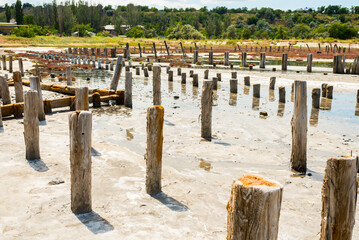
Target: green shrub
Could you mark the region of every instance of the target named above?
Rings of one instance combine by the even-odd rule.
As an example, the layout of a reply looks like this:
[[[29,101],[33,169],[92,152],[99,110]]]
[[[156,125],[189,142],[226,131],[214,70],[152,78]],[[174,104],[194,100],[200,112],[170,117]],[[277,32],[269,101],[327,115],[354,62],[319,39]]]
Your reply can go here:
[[[198,40],[205,39],[205,38],[201,33],[192,26],[188,24],[182,26],[181,24],[177,24],[175,27],[174,26],[168,35],[169,40],[170,39],[200,39]]]
[[[75,33],[73,32],[78,32],[78,36],[81,37],[86,37],[90,36],[90,32],[94,32],[95,31],[94,29],[90,27],[90,24],[84,25],[86,24],[77,24],[72,27],[72,32]]]
[[[103,31],[98,33],[97,32],[96,36],[105,37],[109,37],[112,35],[107,31]]]
[[[126,36],[132,38],[143,38],[145,36],[144,32],[141,28],[137,27],[132,27],[129,31],[125,33]]]
[[[15,28],[13,32],[15,35],[19,37],[32,38],[36,36],[36,34],[33,28],[29,27],[18,27],[20,28]]]

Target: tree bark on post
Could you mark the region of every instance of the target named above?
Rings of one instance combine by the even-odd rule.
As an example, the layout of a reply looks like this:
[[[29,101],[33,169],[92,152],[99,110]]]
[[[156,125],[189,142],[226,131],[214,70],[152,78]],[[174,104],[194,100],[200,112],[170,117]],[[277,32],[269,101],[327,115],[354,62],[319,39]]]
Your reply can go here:
[[[67,85],[70,86],[72,85],[72,79],[71,66],[66,66],[66,73]]]
[[[357,158],[352,157],[338,159],[332,158],[327,161],[322,190],[322,210],[321,214],[322,218],[321,223],[321,240],[336,239],[351,239],[355,222],[355,218],[357,197]]]
[[[87,111],[77,111],[69,114],[70,147],[70,156],[71,178],[71,209],[73,213],[78,214],[90,212],[92,211],[91,188],[91,145],[92,123],[92,114]]]
[[[14,72],[13,76],[14,82],[15,94],[15,98],[17,103],[24,102],[23,94],[23,87],[22,82],[21,73],[17,71],[18,72]]]
[[[212,94],[213,90],[213,82],[208,80],[203,82],[203,88],[201,100],[201,107],[202,105],[201,112],[201,137],[204,138],[211,138],[212,136],[212,110],[213,98]]]
[[[146,157],[146,193],[151,195],[156,194],[161,192],[161,181],[162,161],[163,139],[163,133],[164,111],[164,107],[156,105],[148,108],[147,113],[147,145],[145,159]]]
[[[10,95],[8,84],[6,78],[2,76],[0,76],[0,83],[1,95],[3,103],[3,105],[11,104],[11,100]]]
[[[110,89],[116,91],[118,86],[118,82],[121,74],[122,68],[122,57],[120,56],[118,56],[116,63],[114,74],[111,81]]]
[[[88,87],[79,87],[75,89],[75,108],[77,111],[82,110],[88,111],[89,109],[89,102],[88,91]]]
[[[231,194],[227,207],[228,214],[227,219],[227,240],[275,240],[278,236],[279,222],[282,198],[283,186],[277,182],[266,180],[261,177],[253,175],[245,175],[232,183]]]
[[[42,93],[40,81],[38,77],[31,77],[29,78],[30,82],[30,88],[37,91],[38,97],[38,105],[37,103],[38,109],[38,115],[39,121],[43,121],[46,119],[44,109]]]
[[[124,105],[127,107],[132,108],[132,72],[128,72],[128,70],[125,75],[125,94]]]
[[[292,141],[291,164],[291,169],[298,172],[302,173],[306,173],[307,157],[307,85],[305,81],[295,81],[295,85],[294,92],[295,90],[294,103],[294,107],[293,116],[291,121],[292,129]]]
[[[24,94],[24,99],[24,127],[24,135],[26,150],[26,159],[29,160],[40,159],[39,135],[39,130],[38,107],[38,94],[35,90],[30,90]]]
[[[154,66],[153,69],[153,104],[156,105],[161,105],[161,67],[159,66]]]

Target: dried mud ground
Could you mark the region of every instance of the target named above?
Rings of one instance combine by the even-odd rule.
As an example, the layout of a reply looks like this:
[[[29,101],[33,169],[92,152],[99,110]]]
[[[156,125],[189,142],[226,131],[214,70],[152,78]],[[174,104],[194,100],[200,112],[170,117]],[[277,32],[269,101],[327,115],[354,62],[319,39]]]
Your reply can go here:
[[[92,193],[93,213],[75,216],[70,209],[70,178],[68,108],[55,111],[40,125],[40,140],[41,160],[29,162],[25,158],[25,151],[22,119],[6,119],[0,137],[0,239],[225,239],[227,215],[226,208],[232,181],[246,174],[256,174],[278,181],[284,186],[279,233],[279,239],[319,239],[321,213],[321,187],[327,158],[359,153],[359,117],[355,115],[356,89],[359,89],[359,77],[317,73],[312,74],[288,72],[238,72],[239,92],[237,96],[229,96],[229,85],[230,71],[222,71],[222,81],[215,97],[213,112],[213,141],[206,141],[200,138],[200,100],[203,70],[194,69],[199,75],[200,87],[193,90],[190,77],[185,87],[180,85],[180,77],[175,75],[173,84],[168,83],[164,68],[162,68],[162,100],[165,111],[162,188],[163,194],[152,197],[145,193],[145,162],[143,157],[146,146],[146,110],[152,103],[152,71],[148,80],[136,75],[133,68],[133,110],[120,106],[107,106],[93,110],[92,156]],[[295,178],[289,168],[291,148],[291,120],[293,105],[290,98],[290,87],[293,80],[306,80],[308,84],[308,103],[310,107],[310,92],[313,87],[319,87],[323,81],[334,85],[334,97],[330,111],[319,111],[308,126],[308,176]],[[79,73],[75,84],[96,87],[108,87],[111,73],[97,73],[97,78],[90,72]],[[261,83],[261,97],[259,105],[253,111],[252,92],[244,94],[243,79],[245,75],[251,75],[251,83]],[[278,105],[278,86],[286,86],[287,100],[285,107]],[[273,100],[268,91],[269,76],[277,76],[277,82]],[[353,239],[359,239],[359,226],[355,224]],[[267,111],[269,116],[265,119],[259,117],[259,111]],[[80,77],[87,74],[95,79],[88,82]],[[45,98],[54,98],[55,94],[43,91]],[[210,70],[210,78],[216,75],[220,70]],[[121,77],[119,88],[123,89],[125,80]],[[308,122],[312,112],[308,106]],[[359,220],[358,208],[355,221]],[[191,69],[182,69],[187,73]]]

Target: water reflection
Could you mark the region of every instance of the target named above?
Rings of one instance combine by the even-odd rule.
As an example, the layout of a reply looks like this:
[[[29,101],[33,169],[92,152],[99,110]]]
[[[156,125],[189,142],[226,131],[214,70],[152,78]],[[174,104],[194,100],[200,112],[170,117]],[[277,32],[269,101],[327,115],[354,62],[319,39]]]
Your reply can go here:
[[[312,108],[311,111],[310,119],[309,121],[311,126],[316,126],[318,125],[319,113],[319,109],[315,108]]]
[[[274,90],[271,90],[270,88],[269,93],[269,100],[270,102],[274,102],[275,101],[275,97]]]
[[[279,102],[278,105],[278,109],[277,116],[282,117],[283,117],[285,108],[285,103],[283,103]]]
[[[244,90],[243,90],[245,95],[249,95],[250,90],[250,86],[244,86]]]
[[[257,98],[253,97],[252,108],[254,110],[259,110],[259,106],[260,98]]]
[[[237,94],[235,93],[230,93],[229,105],[234,106],[236,106],[237,102]]]
[[[323,97],[321,98],[320,109],[322,110],[326,110],[330,111],[332,106],[332,99],[328,99],[328,98]]]
[[[148,85],[148,77],[145,77],[144,80],[144,85]]]
[[[198,87],[193,87],[192,91],[193,93],[193,97],[195,100],[198,96]]]
[[[168,84],[168,86],[169,92],[173,92],[173,82],[169,81]]]
[[[181,84],[181,93],[184,95],[186,95],[186,84]]]

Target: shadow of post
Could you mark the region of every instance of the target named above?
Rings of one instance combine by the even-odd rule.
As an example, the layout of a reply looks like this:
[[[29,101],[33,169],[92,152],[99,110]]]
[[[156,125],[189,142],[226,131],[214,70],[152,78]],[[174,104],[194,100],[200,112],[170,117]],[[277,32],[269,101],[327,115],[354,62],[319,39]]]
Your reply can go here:
[[[106,219],[102,218],[100,215],[93,211],[92,211],[88,213],[79,214],[75,214],[75,215],[92,233],[96,234],[100,234],[108,232],[113,230],[114,229],[113,225],[109,223]]]
[[[152,197],[160,202],[173,211],[180,212],[188,211],[189,209],[187,206],[181,203],[175,199],[167,195],[166,193],[162,192],[154,195],[151,195]]]
[[[40,159],[37,159],[33,160],[27,160],[29,164],[35,171],[40,172],[45,172],[49,170],[49,169],[45,163]]]

